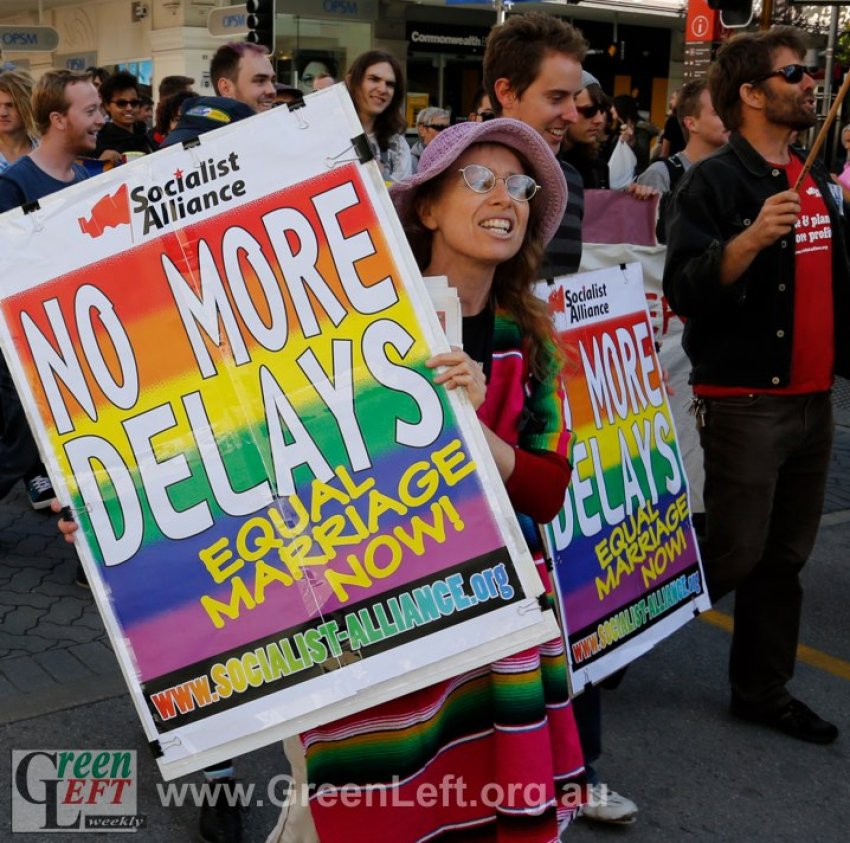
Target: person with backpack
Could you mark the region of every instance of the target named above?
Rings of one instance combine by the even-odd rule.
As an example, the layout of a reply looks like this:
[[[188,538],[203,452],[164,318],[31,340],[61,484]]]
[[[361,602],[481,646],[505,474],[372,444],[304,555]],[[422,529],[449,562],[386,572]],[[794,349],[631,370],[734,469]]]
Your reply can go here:
[[[687,82],[680,91],[677,106],[677,116],[687,143],[684,150],[653,163],[637,179],[638,184],[655,188],[662,195],[659,203],[658,224],[656,233],[659,243],[666,243],[666,211],[671,196],[682,175],[695,163],[719,149],[728,140],[728,132],[713,106],[706,78],[701,78]]]
[[[660,245],[666,243],[667,210],[675,190],[685,172],[695,163],[711,154],[726,142],[729,134],[713,106],[707,81],[705,77],[687,82],[680,91],[677,106],[677,114],[686,142],[685,149],[652,164],[638,179],[638,183],[656,188],[661,193],[655,234]],[[683,461],[689,484],[692,520],[698,536],[704,535],[705,520],[703,455],[697,431],[692,422],[689,379],[690,364],[682,345],[684,322],[669,309],[666,299],[662,297],[661,306],[663,315],[656,341],[660,344],[659,355],[672,392],[671,406]]]

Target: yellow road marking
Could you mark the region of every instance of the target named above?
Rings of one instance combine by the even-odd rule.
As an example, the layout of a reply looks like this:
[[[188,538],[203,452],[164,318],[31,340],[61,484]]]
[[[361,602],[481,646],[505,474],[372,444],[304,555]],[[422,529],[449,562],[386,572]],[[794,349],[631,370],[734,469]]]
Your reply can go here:
[[[829,655],[809,646],[800,644],[797,651],[798,660],[844,679],[850,680],[850,662],[834,656]],[[731,616],[714,609],[699,616],[703,621],[731,633],[735,623]]]

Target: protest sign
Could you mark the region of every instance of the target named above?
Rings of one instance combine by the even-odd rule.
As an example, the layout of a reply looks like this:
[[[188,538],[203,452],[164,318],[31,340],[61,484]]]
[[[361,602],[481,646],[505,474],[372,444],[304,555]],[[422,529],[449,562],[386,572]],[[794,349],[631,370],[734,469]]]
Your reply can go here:
[[[469,401],[436,385],[424,361],[448,347],[374,162],[368,162],[359,119],[339,85],[311,97],[297,112],[277,109],[201,137],[199,144],[171,147],[0,218],[4,288],[0,339],[58,494],[77,512],[79,552],[143,724],[166,778],[182,774],[521,650],[557,634],[553,616],[537,603],[542,588]]]
[[[564,617],[573,691],[578,693],[641,655],[700,611],[710,608],[689,511],[687,480],[682,465],[647,311],[640,265],[635,263],[557,279],[553,285],[541,284],[537,293],[548,300],[567,359],[565,378],[567,387],[566,414],[573,436],[573,475],[564,508],[547,530],[555,555],[556,585]]]
[[[662,283],[666,246],[657,244],[655,234],[657,202],[640,201],[628,195],[609,190],[590,190],[585,192],[585,211],[582,228],[583,240],[581,271],[587,271],[618,266],[637,261],[641,265],[644,288],[655,340],[660,344],[659,358],[670,388],[670,400],[680,453],[687,475],[691,508],[692,513],[704,513],[705,508],[702,493],[704,481],[703,455],[695,423],[690,408],[693,395],[689,382],[691,366],[682,346],[684,323],[670,308],[662,289]]]

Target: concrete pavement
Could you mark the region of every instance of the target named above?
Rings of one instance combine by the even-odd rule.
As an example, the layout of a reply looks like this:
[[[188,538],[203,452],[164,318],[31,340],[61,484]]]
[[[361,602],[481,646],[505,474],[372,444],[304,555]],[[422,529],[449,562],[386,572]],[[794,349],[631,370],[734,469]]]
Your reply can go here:
[[[837,431],[824,517],[815,554],[803,574],[806,593],[801,643],[834,659],[825,668],[801,663],[794,688],[813,708],[839,723],[843,736],[830,748],[810,746],[728,719],[725,674],[729,634],[717,626],[696,621],[632,666],[620,690],[605,694],[605,751],[598,767],[611,786],[636,800],[642,809],[639,822],[625,830],[580,823],[567,835],[578,841],[621,836],[633,843],[651,839],[734,841],[844,840],[850,823],[850,786],[847,778],[850,708],[850,667],[850,570],[846,560],[850,539],[850,391],[844,383],[836,395]],[[138,810],[148,816],[149,827],[139,833],[146,842],[193,840],[197,810],[162,806],[155,787],[159,778],[89,592],[73,584],[76,561],[74,549],[60,540],[52,516],[32,512],[22,490],[0,504],[0,745],[0,769],[7,773],[11,749],[90,747],[137,748],[142,776]],[[239,775],[263,793],[270,778],[287,769],[277,746],[239,759]],[[264,840],[278,812],[266,796],[246,814],[247,843]],[[11,839],[9,788],[0,789],[0,840]],[[54,843],[98,838],[86,833],[45,835]],[[727,599],[719,608],[728,614],[732,611]]]

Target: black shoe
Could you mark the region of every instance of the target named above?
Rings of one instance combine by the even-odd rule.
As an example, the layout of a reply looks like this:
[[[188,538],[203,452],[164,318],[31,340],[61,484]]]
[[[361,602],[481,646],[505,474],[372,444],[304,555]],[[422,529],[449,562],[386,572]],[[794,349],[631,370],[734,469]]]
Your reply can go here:
[[[33,476],[25,481],[28,495],[33,509],[37,511],[49,508],[52,501],[55,497],[55,493],[50,480],[46,474],[41,473]]]
[[[792,698],[780,708],[766,711],[762,709],[754,708],[733,698],[729,709],[734,717],[770,727],[800,740],[818,744],[829,744],[836,740],[838,733],[837,727],[821,718],[801,701]]]
[[[90,585],[82,565],[78,560],[77,567],[74,581],[76,585],[85,589],[90,590]]]
[[[229,777],[225,777],[212,780],[208,782],[210,789],[216,798],[211,804],[204,803],[200,808],[199,829],[200,840],[204,843],[239,843],[242,839],[242,807],[238,804],[232,791],[235,780]]]
[[[622,682],[626,674],[628,668],[628,664],[607,677],[598,684],[606,690],[614,690],[618,688]]]

